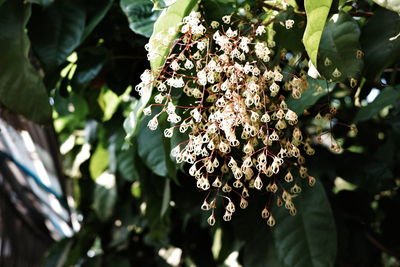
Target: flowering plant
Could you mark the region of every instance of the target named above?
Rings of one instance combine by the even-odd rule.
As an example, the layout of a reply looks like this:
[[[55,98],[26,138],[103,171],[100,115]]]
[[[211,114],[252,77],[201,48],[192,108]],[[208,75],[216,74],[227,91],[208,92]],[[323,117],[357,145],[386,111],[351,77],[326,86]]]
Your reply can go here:
[[[186,162],[189,166],[189,174],[196,179],[196,184],[199,189],[208,192],[201,209],[212,210],[208,221],[211,226],[215,223],[214,211],[219,197],[225,205],[223,219],[228,222],[235,211],[235,200],[237,197],[240,208],[245,209],[248,205],[248,199],[252,191],[268,192],[276,196],[267,198],[265,206],[260,215],[267,220],[268,225],[273,226],[275,221],[270,209],[274,199],[278,206],[284,205],[291,215],[296,215],[296,209],[291,199],[302,191],[297,179],[307,179],[310,186],[315,185],[315,178],[308,174],[303,153],[313,155],[315,151],[311,146],[311,139],[306,137],[298,126],[298,115],[290,109],[285,101],[289,97],[299,101],[303,92],[309,88],[305,71],[286,73],[270,59],[275,45],[273,40],[267,38],[265,23],[254,24],[229,15],[222,17],[222,22],[212,21],[210,27],[206,27],[199,12],[193,12],[183,19],[179,37],[175,41],[162,69],[155,75],[148,69],[141,76],[142,82],[135,88],[140,94],[149,87],[154,87],[158,91],[154,98],[154,102],[144,109],[144,114],[150,116],[155,111],[148,123],[149,130],[156,130],[164,113],[171,126],[163,130],[165,138],[170,138],[178,131],[187,135],[187,139],[172,149],[171,154],[178,163]],[[174,96],[184,93],[189,99],[190,105],[185,106],[177,105]],[[283,23],[288,30],[293,26],[294,20],[287,20]],[[154,47],[146,46],[152,59]]]

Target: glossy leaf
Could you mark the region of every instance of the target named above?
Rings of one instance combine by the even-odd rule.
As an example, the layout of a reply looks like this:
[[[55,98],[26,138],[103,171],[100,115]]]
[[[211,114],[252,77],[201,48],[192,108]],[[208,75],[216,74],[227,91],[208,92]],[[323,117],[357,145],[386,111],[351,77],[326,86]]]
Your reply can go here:
[[[307,18],[307,23],[303,38],[303,42],[307,52],[314,66],[317,66],[317,59],[318,49],[324,27],[327,17],[333,0],[305,0],[304,2]]]
[[[32,42],[33,49],[47,70],[53,70],[64,62],[66,59],[75,49],[93,30],[109,10],[113,1],[111,0],[103,0],[99,1],[92,0],[82,1],[72,0],[70,1],[56,1],[47,7],[36,11],[29,24],[29,35]]]
[[[364,107],[361,107],[358,112],[354,120],[354,123],[359,123],[359,122],[367,120],[378,114],[382,109],[390,105],[394,105],[400,101],[400,88],[398,87],[395,88],[391,87],[385,87],[387,88],[383,89],[373,102]]]
[[[168,176],[172,178],[176,178],[176,168],[175,164],[171,161],[170,156],[170,140],[164,137],[163,132],[162,125],[159,125],[155,131],[151,131],[147,126],[150,117],[146,117],[141,125],[140,131],[137,137],[138,153],[141,158],[148,168],[153,172],[159,176]],[[159,123],[162,124],[163,118],[159,118]]]
[[[34,50],[46,69],[53,70],[65,61],[66,59],[80,43],[85,29],[86,16],[85,7],[81,2],[75,1],[56,1],[50,6],[37,12],[30,22],[29,34],[32,44]]]
[[[136,151],[131,147],[130,149],[118,151],[117,156],[117,169],[121,174],[121,175],[125,180],[130,181],[134,181],[138,180],[139,176],[139,174],[137,168],[137,158]]]
[[[336,255],[336,234],[335,225],[330,205],[322,185],[319,181],[312,188],[307,184],[305,180],[301,180],[301,186],[303,190],[293,201],[297,209],[297,215],[293,216],[289,215],[288,211],[283,207],[273,209],[272,213],[276,220],[276,224],[272,229],[275,244],[277,251],[278,257],[285,266],[298,267],[310,267],[321,266],[325,267],[334,266]]]
[[[367,20],[367,22],[363,28],[362,34],[360,40],[365,55],[364,58],[365,64],[363,74],[367,79],[375,81],[378,80],[381,74],[385,68],[395,63],[399,62],[400,54],[400,16],[396,13],[382,8],[378,8],[372,17]]]
[[[38,123],[47,123],[51,121],[51,110],[48,95],[41,78],[39,74],[30,63],[28,56],[30,44],[25,28],[31,13],[30,5],[25,4],[21,1],[6,1],[0,8],[0,67],[1,71],[0,80],[0,103],[13,112],[20,114]]]
[[[157,74],[162,66],[164,65],[165,59],[174,45],[173,42],[177,35],[178,25],[182,21],[183,17],[187,16],[191,11],[195,9],[197,2],[196,0],[177,0],[174,4],[170,6],[161,14],[157,20],[154,25],[154,30],[152,35],[149,41],[151,49],[150,53],[154,53],[154,57],[151,61],[151,68],[153,73]],[[175,29],[176,34],[168,34],[169,29]],[[163,44],[160,44],[159,35],[163,36]]]
[[[122,0],[120,3],[121,8],[127,17],[128,19],[131,30],[138,34],[140,34],[146,37],[151,37],[153,30],[153,26],[161,12],[152,10],[153,6],[152,2],[149,0]]]
[[[344,12],[341,12],[332,16],[327,23],[323,32],[319,48],[318,65],[317,69],[326,79],[336,81],[346,81],[350,82],[351,79],[358,80],[363,66],[363,53],[362,53],[359,41],[360,31],[358,24],[350,15]]]
[[[400,13],[400,1],[398,0],[373,0],[375,3],[383,7],[396,12]]]

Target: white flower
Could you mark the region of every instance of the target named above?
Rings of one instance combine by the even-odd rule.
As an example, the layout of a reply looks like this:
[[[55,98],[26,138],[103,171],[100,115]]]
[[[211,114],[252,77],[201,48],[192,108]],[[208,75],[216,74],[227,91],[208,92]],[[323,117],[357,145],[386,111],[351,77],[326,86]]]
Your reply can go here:
[[[289,29],[293,27],[294,21],[295,20],[293,20],[289,19],[291,20],[287,20],[286,19],[285,24],[286,29]]]
[[[215,21],[212,21],[211,23],[211,27],[214,29],[218,28],[219,26],[219,22]]]
[[[225,24],[230,24],[231,20],[231,15],[225,15],[227,16],[223,16],[222,19]]]
[[[260,35],[260,36],[264,33],[266,32],[265,27],[266,26],[258,26],[256,30],[256,36]]]
[[[151,106],[149,106],[144,109],[143,110],[144,115],[146,116],[150,116],[151,114]]]
[[[166,85],[162,82],[158,84],[157,89],[158,91],[163,92],[167,90],[167,89]]]
[[[229,38],[233,38],[237,36],[237,30],[233,31],[232,30],[230,27],[229,28],[226,33],[226,34]]]
[[[184,65],[185,68],[188,69],[192,69],[194,66],[193,62],[187,59]]]
[[[155,103],[158,103],[159,104],[163,102],[165,96],[160,93],[161,94],[157,94],[154,98]]]
[[[179,63],[176,61],[178,60],[174,60],[171,64],[170,66],[172,70],[177,71],[180,69]]]
[[[158,122],[157,117],[155,117],[149,121],[147,126],[148,126],[149,129],[153,131],[157,129],[158,125]]]
[[[200,49],[198,50],[203,51],[206,47],[206,43],[201,41],[197,43],[197,49]]]
[[[173,127],[169,128],[168,128],[164,130],[164,136],[167,138],[171,138],[173,134]]]

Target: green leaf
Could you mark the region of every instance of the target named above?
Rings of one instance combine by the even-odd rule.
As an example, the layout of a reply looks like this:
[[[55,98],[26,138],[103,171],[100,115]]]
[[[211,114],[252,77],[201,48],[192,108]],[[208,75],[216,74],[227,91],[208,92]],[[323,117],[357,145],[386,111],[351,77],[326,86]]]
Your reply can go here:
[[[119,97],[111,90],[104,87],[103,87],[99,96],[97,100],[103,112],[103,116],[102,121],[106,121],[110,120],[116,111],[121,101],[120,97]]]
[[[307,18],[307,23],[303,38],[303,42],[307,52],[314,66],[317,66],[317,59],[318,49],[324,27],[327,17],[333,0],[305,0],[304,2]]]
[[[168,7],[176,2],[176,0],[150,0],[154,3],[153,10],[160,10],[164,9]]]
[[[121,0],[120,4],[121,8],[127,17],[128,19],[131,30],[138,34],[140,34],[146,37],[151,37],[153,30],[153,26],[161,12],[152,10],[153,6],[152,2],[149,0]]]
[[[114,174],[113,175],[106,172],[96,179],[96,183],[94,191],[93,208],[96,214],[101,221],[106,221],[112,216],[114,207],[117,199],[117,189],[115,183],[116,183]]]
[[[117,152],[117,169],[121,174],[124,179],[128,181],[134,181],[138,180],[139,174],[137,170],[136,157],[136,153],[133,148],[130,148],[130,149]]]
[[[398,0],[373,0],[375,3],[383,7],[396,12],[400,13],[400,1]]]
[[[77,67],[71,80],[71,85],[73,89],[77,91],[86,85],[94,79],[99,73],[103,67],[107,59],[107,50],[103,47],[90,47],[82,51],[79,51],[78,55],[78,59],[76,63]]]
[[[4,0],[0,0],[0,6],[6,1]]]
[[[46,69],[49,70],[53,70],[65,61],[66,59],[80,43],[85,29],[86,15],[85,8],[80,2],[71,0],[73,1],[57,1],[48,7],[40,10],[40,12],[35,13],[30,22],[29,34],[32,44],[34,50]]]
[[[170,28],[174,28],[176,33],[178,29],[177,27],[184,17],[188,15],[195,8],[197,4],[197,0],[177,0],[174,4],[168,7],[159,17],[155,23],[153,33],[150,38],[149,43],[151,48],[150,53],[154,54],[154,58],[151,61],[151,68],[153,73],[157,75],[161,68],[164,64],[165,58],[170,52],[174,45],[173,41],[176,39],[177,33],[169,36],[168,31]],[[165,44],[161,44],[159,39],[159,35],[163,36],[163,40],[166,39]]]
[[[360,40],[365,55],[364,59],[365,64],[364,68],[363,75],[370,80],[377,81],[385,68],[399,62],[400,54],[400,39],[399,35],[400,31],[400,18],[399,14],[382,8],[377,8],[372,17],[368,19],[363,29]]]
[[[130,139],[135,136],[136,136],[139,131],[141,122],[143,119],[143,110],[147,105],[151,97],[152,91],[152,87],[147,87],[142,89],[142,94],[139,100],[135,99],[133,101],[132,106],[132,110],[127,117],[124,122],[123,126],[127,134],[126,139]]]
[[[310,187],[304,179],[301,181],[302,192],[293,200],[297,210],[297,216],[291,216],[286,209],[282,207],[274,209],[272,213],[276,220],[276,224],[272,230],[277,251],[278,257],[285,266],[296,267],[314,267],[318,266],[325,267],[334,266],[336,255],[336,231],[333,217],[329,202],[322,185],[318,180],[314,187]]]
[[[287,100],[288,107],[299,115],[303,114],[304,110],[305,110],[310,106],[314,105],[320,98],[324,96],[335,87],[335,83],[328,82],[325,80],[319,80],[308,77],[309,88],[302,93],[302,97],[299,99],[295,99],[291,97]]]
[[[367,120],[378,114],[382,109],[388,106],[393,105],[399,102],[400,100],[400,87],[392,88],[394,87],[385,87],[387,88],[383,89],[373,102],[364,107],[361,107],[358,112],[353,122],[356,123]]]
[[[141,129],[139,133],[137,138],[138,148],[138,153],[148,168],[153,172],[159,176],[168,176],[171,178],[176,179],[176,165],[171,161],[170,156],[171,147],[170,146],[170,140],[164,137],[163,132],[163,126],[162,126],[164,118],[161,115],[159,118],[159,127],[155,131],[151,131],[147,126],[150,117],[145,118],[141,126]]]
[[[342,81],[353,79],[357,80],[361,73],[363,65],[361,47],[359,42],[360,30],[357,22],[348,14],[344,12],[341,12],[332,16],[327,23],[324,30],[319,47],[318,66],[318,70],[327,80]]]
[[[104,147],[102,143],[99,143],[95,151],[91,157],[90,158],[90,162],[89,167],[90,173],[93,179],[95,179],[101,175],[107,168],[109,163],[109,157],[107,148]]]
[[[30,44],[25,28],[31,13],[31,6],[20,1],[16,0],[14,1],[6,1],[0,8],[0,83],[0,103],[13,112],[20,114],[38,123],[49,123],[51,120],[51,109],[47,92],[44,86],[42,79],[39,74],[30,63],[28,56]]]

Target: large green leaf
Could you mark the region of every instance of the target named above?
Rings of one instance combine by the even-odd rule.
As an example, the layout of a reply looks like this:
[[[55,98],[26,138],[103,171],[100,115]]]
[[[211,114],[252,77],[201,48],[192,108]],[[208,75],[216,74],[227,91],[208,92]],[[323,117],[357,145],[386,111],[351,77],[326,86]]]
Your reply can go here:
[[[333,0],[305,0],[304,3],[306,11],[307,19],[307,23],[303,38],[303,42],[307,52],[314,66],[317,66],[317,59],[318,49],[324,27],[327,17]]]
[[[6,1],[4,0],[0,0],[0,6]]]
[[[48,7],[40,10],[32,16],[30,23],[29,34],[32,44],[34,50],[46,69],[49,70],[53,70],[66,60],[66,59],[80,43],[85,30],[86,14],[84,5],[80,2],[75,0],[67,1],[62,1],[58,0]]]
[[[103,0],[99,1],[91,0],[82,1],[76,0],[65,1],[61,0],[57,0],[47,7],[42,9],[37,9],[33,15],[29,25],[29,34],[32,44],[34,50],[44,66],[46,70],[53,70],[64,62],[66,59],[75,49],[90,33],[103,18],[111,6],[113,1],[111,0]]]
[[[182,21],[183,17],[187,16],[196,6],[198,0],[177,0],[174,4],[168,7],[159,17],[155,23],[153,33],[149,41],[151,49],[150,52],[154,54],[154,58],[151,59],[151,66],[153,73],[157,74],[162,66],[163,66],[165,61],[165,57],[169,54],[171,49],[173,46],[173,42],[177,35],[178,25]],[[169,35],[167,31],[171,28],[175,28],[176,34]],[[159,39],[159,35],[163,36],[162,44]]]
[[[273,209],[273,214],[276,220],[276,224],[272,230],[277,251],[278,257],[285,266],[296,267],[325,267],[334,266],[336,255],[336,233],[334,221],[330,205],[322,185],[318,180],[314,187],[309,187],[306,180],[302,180],[301,185],[303,192],[293,200],[298,212],[296,216],[291,216],[286,209],[282,207]]]
[[[22,0],[15,0],[11,1],[6,1],[0,8],[0,83],[0,103],[13,112],[21,114],[34,121],[40,123],[46,123],[51,121],[51,109],[46,89],[39,74],[29,62],[28,54],[30,45],[25,29],[26,25],[31,13],[31,8],[29,4],[24,4]]]
[[[162,116],[159,119],[160,126],[154,131],[148,130],[147,124],[151,117],[144,118],[140,131],[137,138],[138,152],[139,155],[148,168],[152,170],[156,174],[160,176],[168,176],[175,179],[176,177],[176,165],[171,161],[170,157],[170,153],[171,149],[170,140],[164,137],[162,128],[164,118]]]
[[[159,11],[152,11],[153,3],[149,0],[121,0],[120,4],[121,8],[127,17],[128,19],[131,30],[138,34],[140,34],[146,37],[151,37],[153,30],[153,26],[158,17],[159,17],[160,13]]]
[[[382,109],[390,105],[394,105],[400,101],[400,87],[392,88],[394,87],[385,87],[387,88],[383,89],[373,102],[367,105],[368,106],[361,107],[353,121],[355,123],[359,123],[359,122],[367,120],[378,114]]]
[[[128,148],[130,149],[125,150],[121,150],[117,152],[117,169],[123,178],[128,181],[134,181],[138,180],[139,174],[137,168],[136,151],[134,151],[133,147]]]
[[[397,13],[381,8],[379,8],[375,11],[373,16],[369,18],[363,29],[360,40],[363,50],[365,54],[364,59],[365,64],[364,68],[363,75],[370,80],[378,80],[383,70],[387,67],[399,62],[400,56],[400,39],[399,35],[400,31],[400,17]]]
[[[361,73],[363,62],[361,49],[359,41],[360,31],[358,24],[350,15],[344,12],[341,12],[332,16],[327,23],[323,32],[319,48],[318,65],[317,70],[327,79],[337,81],[342,81],[354,79],[357,80]]]
[[[400,1],[398,0],[373,0],[375,3],[381,6],[396,12],[400,13]]]

